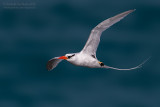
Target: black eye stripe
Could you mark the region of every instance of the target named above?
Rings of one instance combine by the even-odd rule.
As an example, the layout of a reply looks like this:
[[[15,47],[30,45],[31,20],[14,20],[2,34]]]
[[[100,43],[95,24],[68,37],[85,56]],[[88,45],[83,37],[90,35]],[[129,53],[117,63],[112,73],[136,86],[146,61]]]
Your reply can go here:
[[[75,54],[71,55],[74,56],[75,56]]]
[[[68,58],[70,58],[76,55],[74,53],[72,56],[68,56]]]

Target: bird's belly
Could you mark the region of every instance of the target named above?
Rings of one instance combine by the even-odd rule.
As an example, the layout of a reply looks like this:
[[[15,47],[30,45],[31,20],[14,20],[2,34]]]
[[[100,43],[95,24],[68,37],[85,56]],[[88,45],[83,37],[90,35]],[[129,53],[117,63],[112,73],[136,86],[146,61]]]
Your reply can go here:
[[[97,60],[93,58],[89,59],[87,59],[83,58],[85,59],[80,59],[75,62],[69,62],[72,63],[74,65],[78,66],[82,66],[92,68],[96,68],[100,66]]]

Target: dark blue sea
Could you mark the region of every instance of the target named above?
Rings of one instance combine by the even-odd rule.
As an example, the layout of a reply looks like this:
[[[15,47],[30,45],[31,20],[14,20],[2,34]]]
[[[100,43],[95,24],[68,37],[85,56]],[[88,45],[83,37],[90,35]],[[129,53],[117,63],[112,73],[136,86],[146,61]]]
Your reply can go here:
[[[26,0],[0,0],[0,107],[160,107],[160,25],[160,0]],[[100,44],[97,51],[97,58],[105,64],[109,66],[120,68],[128,68],[136,66],[142,62],[148,57],[152,56],[150,60],[143,65],[142,68],[130,71],[119,71],[108,69],[95,69],[75,66],[63,60],[53,71],[47,71],[46,66],[47,61],[52,58],[58,56],[62,56],[68,53],[80,52],[87,40],[91,30],[99,23],[104,20],[115,15],[131,9],[136,9],[136,11],[132,13],[122,20],[108,29],[102,34]]]

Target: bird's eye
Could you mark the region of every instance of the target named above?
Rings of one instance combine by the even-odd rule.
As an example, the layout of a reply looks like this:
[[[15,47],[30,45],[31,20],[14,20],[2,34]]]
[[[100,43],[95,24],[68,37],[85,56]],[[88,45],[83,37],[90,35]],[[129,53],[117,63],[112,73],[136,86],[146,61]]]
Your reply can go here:
[[[68,56],[68,60],[69,59],[74,56],[76,55],[74,54],[70,56]]]
[[[73,56],[68,56],[68,60],[69,59]]]

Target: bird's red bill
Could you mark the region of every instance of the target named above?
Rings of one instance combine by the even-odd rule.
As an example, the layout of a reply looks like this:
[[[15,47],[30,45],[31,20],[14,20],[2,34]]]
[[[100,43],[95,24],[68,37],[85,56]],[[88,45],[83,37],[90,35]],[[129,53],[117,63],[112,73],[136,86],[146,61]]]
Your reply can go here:
[[[66,56],[62,56],[57,59],[66,59],[64,60],[68,59]]]

